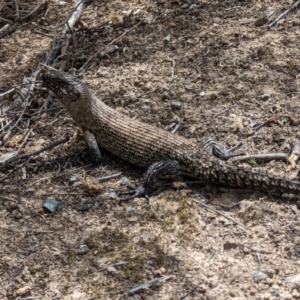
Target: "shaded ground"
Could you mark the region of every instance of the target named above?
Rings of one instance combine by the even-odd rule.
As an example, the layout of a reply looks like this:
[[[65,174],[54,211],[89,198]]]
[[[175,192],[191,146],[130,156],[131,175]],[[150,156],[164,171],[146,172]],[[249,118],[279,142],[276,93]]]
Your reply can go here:
[[[186,299],[300,299],[298,278],[293,284],[286,278],[300,273],[299,211],[296,202],[255,193],[219,191],[212,202],[223,206],[210,205],[227,216],[216,213],[196,203],[192,199],[200,201],[213,195],[214,189],[206,191],[196,185],[171,189],[153,197],[151,210],[143,199],[136,199],[127,205],[119,206],[117,199],[112,199],[112,192],[124,187],[118,183],[121,176],[100,182],[97,193],[92,195],[89,180],[121,172],[131,183],[141,182],[143,171],[105,152],[102,165],[95,167],[87,166],[81,134],[56,99],[50,98],[45,90],[36,89],[34,99],[26,109],[18,126],[12,128],[9,139],[3,132],[8,119],[2,118],[1,154],[20,148],[29,128],[33,128],[25,142],[23,151],[30,152],[67,135],[71,137],[69,142],[32,158],[25,164],[19,162],[2,171],[0,215],[0,299],[17,299],[17,289],[28,286],[34,299],[110,299],[137,299],[178,299],[190,291]],[[67,58],[67,69],[84,69],[78,74],[109,105],[135,118],[162,128],[180,123],[178,133],[189,138],[213,137],[230,146],[243,141],[242,151],[248,153],[280,152],[287,151],[289,138],[299,138],[300,28],[300,9],[290,13],[274,27],[257,26],[265,15],[278,14],[291,5],[290,0],[280,4],[273,1],[178,1],[116,0],[104,5],[96,1],[84,10],[76,32],[77,45]],[[50,48],[55,26],[66,18],[74,6],[73,2],[51,1],[46,15],[27,25],[22,26],[10,35],[0,40],[0,94],[21,84],[23,76],[30,73]],[[297,180],[299,167],[288,173],[286,163],[275,161],[257,166],[252,160],[252,167]],[[133,287],[160,275],[173,275],[171,279],[133,296],[124,294]],[[46,198],[51,196],[62,202],[59,210],[52,215],[44,213],[41,208]],[[84,65],[90,56],[110,43],[119,47],[118,51],[104,58],[97,57]],[[5,103],[10,107],[12,100],[10,95],[2,97],[2,116],[6,114]],[[271,118],[277,119],[274,125],[254,128]],[[88,211],[78,211],[78,204],[90,204]],[[179,110],[172,108],[172,101],[180,101],[182,106]],[[240,204],[230,209],[225,207],[242,200]]]

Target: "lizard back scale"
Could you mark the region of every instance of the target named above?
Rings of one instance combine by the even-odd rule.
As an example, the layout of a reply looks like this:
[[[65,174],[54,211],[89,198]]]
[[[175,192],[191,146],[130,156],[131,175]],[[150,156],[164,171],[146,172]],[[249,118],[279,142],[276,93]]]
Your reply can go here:
[[[133,119],[116,111],[108,106],[95,96],[84,83],[72,75],[58,71],[45,71],[42,76],[45,86],[53,92],[64,106],[74,120],[82,129],[86,136],[92,137],[88,143],[100,155],[99,146],[124,160],[141,167],[148,168],[145,178],[143,193],[148,197],[156,187],[157,177],[161,175],[169,175],[182,174],[199,179],[202,181],[224,186],[247,188],[275,193],[288,193],[297,194],[300,190],[300,182],[291,181],[281,177],[255,171],[247,168],[232,166],[216,159],[205,151],[192,139],[187,139],[178,135]]]

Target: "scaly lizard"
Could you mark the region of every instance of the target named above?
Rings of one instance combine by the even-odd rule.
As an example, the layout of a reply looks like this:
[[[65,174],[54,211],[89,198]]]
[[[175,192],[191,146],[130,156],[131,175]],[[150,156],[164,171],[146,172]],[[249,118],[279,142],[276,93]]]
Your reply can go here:
[[[180,174],[196,178],[204,182],[231,187],[249,188],[278,194],[287,193],[298,194],[300,190],[300,182],[291,181],[281,177],[259,172],[246,168],[233,166],[216,159],[192,139],[187,139],[178,135],[136,120],[118,112],[105,104],[91,92],[85,84],[74,76],[61,72],[52,70],[43,72],[42,79],[46,87],[53,92],[85,134],[88,146],[93,150],[97,158],[101,159],[100,147],[110,152],[124,160],[137,166],[147,168],[143,186],[135,191],[132,196],[125,199],[127,200],[143,194],[147,199],[157,188],[157,179],[162,176],[174,176]]]

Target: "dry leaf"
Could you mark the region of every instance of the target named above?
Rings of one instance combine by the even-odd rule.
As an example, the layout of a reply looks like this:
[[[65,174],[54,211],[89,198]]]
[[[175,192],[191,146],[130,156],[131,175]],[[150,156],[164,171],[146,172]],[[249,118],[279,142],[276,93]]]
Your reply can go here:
[[[96,178],[92,177],[86,177],[83,184],[85,189],[90,193],[95,193],[99,192],[103,190],[103,186]]]

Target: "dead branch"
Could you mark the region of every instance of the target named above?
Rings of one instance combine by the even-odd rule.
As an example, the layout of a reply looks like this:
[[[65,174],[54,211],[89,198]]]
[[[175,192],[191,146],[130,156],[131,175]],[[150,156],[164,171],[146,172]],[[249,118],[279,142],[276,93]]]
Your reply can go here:
[[[20,19],[19,18],[18,14],[19,14],[18,6],[17,4],[16,11],[17,15],[17,19],[19,19],[16,23],[12,24],[12,22],[8,20],[6,21],[11,24],[12,25],[6,27],[7,30],[1,33],[0,35],[0,39],[9,35],[13,33],[18,28],[31,21],[35,19],[37,15],[39,15],[42,11],[46,11],[48,7],[48,1],[46,0],[42,0],[33,10],[26,15]]]
[[[80,73],[88,63],[94,58],[98,56],[100,58],[102,58],[106,56],[110,56],[108,55],[111,54],[117,51],[118,49],[119,48],[115,45],[111,44],[107,45],[104,49],[98,51],[91,56],[83,65],[79,70]]]
[[[19,94],[14,96],[13,99],[14,100],[12,105],[10,109],[12,110],[19,106],[23,103],[23,100],[30,96],[33,91],[35,87],[36,78],[41,71],[41,64],[38,64],[37,68],[33,72],[29,77],[24,77],[23,81],[23,85],[26,86],[19,91]],[[63,30],[63,35],[62,39],[64,39],[66,35],[66,33],[69,29],[70,28],[72,29],[78,20],[83,9],[83,4],[87,1],[83,0],[77,0],[75,7],[72,12],[68,17],[66,21],[62,24],[67,24]],[[54,52],[55,49],[59,51],[61,47],[57,48],[54,48],[57,46],[55,42],[56,34],[56,28],[53,42],[53,46],[48,56],[48,64],[52,64],[51,63],[55,58],[53,55],[55,51]],[[51,59],[50,63],[49,59]]]
[[[297,1],[290,7],[285,11],[269,24],[266,25],[270,28],[273,26],[281,19],[291,11],[297,7],[300,3],[300,0]]]
[[[67,49],[65,45],[68,45],[71,33],[75,25],[79,19],[82,12],[84,8],[84,4],[89,4],[88,1],[84,0],[77,0],[74,8],[72,11],[63,23],[56,26],[54,31],[54,35],[52,43],[52,47],[48,55],[47,63],[48,65],[52,65],[52,64],[57,57],[59,52],[63,55],[66,53],[66,49]],[[65,25],[62,32],[62,35],[60,39],[60,46],[56,41],[57,30],[59,26],[64,25]]]
[[[84,8],[84,6],[85,0],[77,0],[75,4],[75,6],[71,14],[68,19],[65,23],[65,25],[63,29],[62,34],[64,37],[69,31],[69,29],[73,29],[75,25],[78,21]]]
[[[118,298],[120,299],[124,296],[130,294],[128,295],[133,295],[141,290],[148,288],[157,283],[164,282],[172,278],[172,276],[168,275],[170,276],[158,277],[160,278],[155,278],[142,284],[135,287],[126,292]]]
[[[287,160],[289,156],[288,154],[284,153],[268,153],[264,154],[260,154],[250,155],[240,156],[233,158],[230,160],[231,162],[242,161],[247,161],[252,159],[264,161],[279,160]]]
[[[214,209],[198,200],[191,198],[191,200],[199,204],[209,210],[217,214],[221,215],[235,224],[240,226],[241,227],[245,230],[247,231],[247,228],[242,224],[236,221],[232,218],[221,212]]]
[[[47,146],[46,146],[39,150],[28,153],[15,156],[12,157],[6,160],[0,168],[0,170],[4,169],[6,167],[13,162],[14,162],[18,160],[31,157],[39,154],[45,151],[53,148],[61,144],[65,143],[69,141],[69,137],[66,138],[61,140],[53,143]]]
[[[15,91],[16,89],[17,88],[13,88],[5,92],[0,94],[0,98]]]
[[[200,285],[200,283],[198,284],[188,292],[181,296],[180,299],[181,300],[185,299],[187,297],[195,291]]]
[[[271,117],[261,124],[253,128],[256,130],[257,130],[263,127],[264,126],[273,126],[274,124],[278,124],[278,122],[279,118],[277,114],[276,113],[271,116]]]

